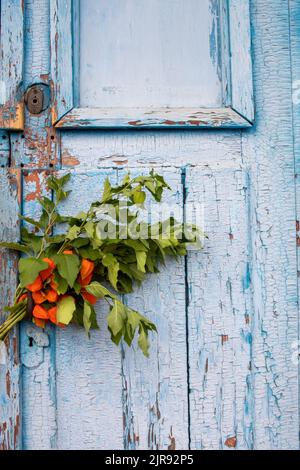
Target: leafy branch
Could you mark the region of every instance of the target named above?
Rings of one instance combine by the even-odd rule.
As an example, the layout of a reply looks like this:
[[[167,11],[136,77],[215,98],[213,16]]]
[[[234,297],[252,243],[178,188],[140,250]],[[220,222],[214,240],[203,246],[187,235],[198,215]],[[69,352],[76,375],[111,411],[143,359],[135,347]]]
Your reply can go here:
[[[19,251],[27,256],[20,259],[19,264],[20,282],[15,295],[15,305],[9,308],[9,316],[0,329],[0,339],[3,339],[12,326],[25,317],[31,297],[35,303],[33,310],[33,320],[41,326],[47,321],[52,321],[59,326],[68,324],[72,322],[84,327],[89,336],[90,330],[98,328],[94,303],[101,298],[109,304],[107,322],[112,341],[118,345],[122,338],[130,347],[135,336],[138,335],[138,345],[147,357],[149,346],[148,335],[150,331],[156,331],[155,325],[144,316],[122,303],[118,295],[133,292],[135,285],[140,285],[148,273],[158,273],[160,264],[164,264],[166,256],[185,256],[188,244],[195,244],[201,248],[201,240],[205,235],[195,226],[176,221],[174,217],[152,224],[140,220],[140,212],[149,196],[157,202],[161,201],[164,191],[171,189],[162,176],[152,170],[149,175],[130,178],[130,174],[126,174],[120,185],[112,186],[108,178],[105,180],[102,198],[91,204],[87,212],[81,212],[74,216],[62,216],[59,212],[59,204],[66,199],[71,191],[63,189],[70,180],[70,173],[59,178],[53,175],[47,180],[48,187],[53,193],[53,200],[45,196],[38,199],[42,210],[38,220],[20,215],[22,220],[32,227],[31,231],[25,226],[21,227],[21,243],[1,242],[0,246]],[[105,236],[105,232],[100,230],[100,226],[106,228],[110,225],[113,230],[113,236]],[[53,233],[55,228],[64,223],[64,233],[58,234]],[[113,208],[113,216],[109,215]]]

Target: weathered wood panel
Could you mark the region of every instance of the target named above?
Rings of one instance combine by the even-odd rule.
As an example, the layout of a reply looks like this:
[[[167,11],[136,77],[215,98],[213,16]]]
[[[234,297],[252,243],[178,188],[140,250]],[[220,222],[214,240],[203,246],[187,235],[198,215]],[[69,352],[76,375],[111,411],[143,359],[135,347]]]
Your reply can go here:
[[[22,130],[24,123],[24,110],[22,92],[23,68],[23,9],[24,5],[22,0],[2,0],[0,14],[1,37],[0,46],[0,128]]]
[[[218,131],[208,131],[194,132],[190,131],[180,132],[167,131],[159,132],[152,130],[141,132],[136,130],[116,132],[106,130],[101,132],[89,131],[63,132],[61,150],[63,168],[75,168],[83,170],[105,167],[145,167],[149,168],[156,167],[180,167],[186,165],[199,165],[215,169],[226,166],[239,168],[242,164],[240,134],[235,131],[222,132]]]
[[[187,449],[189,445],[189,434],[187,388],[186,322],[185,297],[185,264],[183,259],[177,261],[169,259],[165,267],[161,267],[159,275],[150,275],[138,290],[126,297],[127,304],[149,317],[154,321],[158,329],[158,335],[151,335],[150,359],[145,358],[138,349],[133,350],[123,344],[123,366],[122,371],[123,383],[124,443],[125,449]],[[172,210],[177,220],[181,220],[183,213],[183,195],[182,174],[180,169],[169,168],[157,170],[163,175],[172,189],[163,200],[164,209]],[[151,219],[154,221],[163,206],[151,202],[147,207],[151,210]],[[131,175],[148,174],[149,169],[131,169]],[[165,219],[170,215],[165,212]]]
[[[8,133],[5,131],[0,131],[0,168],[4,168],[9,166],[10,152],[9,137]]]
[[[50,31],[51,37],[50,49],[51,51],[51,80],[52,96],[54,101],[52,104],[52,122],[54,123],[66,113],[72,109],[74,105],[73,86],[73,49],[72,26],[72,8],[79,3],[75,1],[55,0],[50,0],[50,17],[47,15],[50,19],[49,26],[51,25]],[[74,42],[74,45],[79,43]]]
[[[20,395],[19,391],[20,379],[19,350],[17,333],[14,329],[4,343],[0,344],[0,450],[19,449],[21,440],[20,417]],[[20,199],[21,195],[20,186],[20,172],[16,170],[0,169],[0,240],[19,241],[19,230],[18,215],[20,208]],[[5,249],[0,249],[0,270],[1,274],[0,291],[0,322],[4,319],[6,314],[2,312],[4,307],[12,303],[17,282],[17,256]]]
[[[242,150],[243,158],[250,169],[251,196],[250,201],[250,230],[252,258],[251,280],[253,295],[253,325],[252,362],[254,394],[254,449],[299,449],[298,382],[298,371],[291,359],[291,345],[298,337],[298,313],[296,249],[295,236],[295,199],[292,94],[290,48],[289,2],[278,0],[254,0],[251,4],[251,14],[255,40],[253,44],[254,64],[254,78],[256,94],[256,126],[242,137]]]
[[[289,14],[290,26],[291,56],[292,74],[292,95],[293,117],[293,122],[294,130],[293,135],[294,139],[295,169],[296,197],[296,237],[297,265],[298,269],[297,273],[298,289],[298,312],[299,310],[300,269],[300,255],[299,251],[300,245],[300,57],[299,53],[300,45],[300,3],[296,0],[290,0],[290,16]],[[291,360],[296,369],[298,365],[298,371],[300,371],[300,336],[298,336],[298,340],[293,341],[291,344]],[[300,385],[299,374],[298,377],[298,382],[299,384],[298,395],[300,398]],[[300,322],[299,324],[298,330],[300,333]],[[300,321],[300,315],[298,314],[299,323]]]
[[[58,148],[59,138],[56,134],[55,129],[51,127],[51,121],[52,103],[49,108],[38,115],[30,114],[25,106],[25,121],[24,132],[20,133],[13,133],[11,137],[11,164],[16,167],[33,168],[48,168],[57,164],[58,157]],[[51,83],[50,70],[50,47],[49,0],[24,0],[24,25],[26,33],[24,41],[24,88],[25,90],[30,86],[37,83],[42,83],[50,87]]]
[[[81,1],[80,24],[80,63],[79,85],[80,89],[80,106],[90,108],[98,107],[111,108],[199,107],[208,108],[222,106],[220,63],[221,58],[218,41],[219,22],[218,1],[204,0],[150,0],[126,0],[126,2],[98,0]]]
[[[107,173],[107,167],[176,167],[192,165],[188,172],[188,205],[203,194],[208,208],[209,239],[203,253],[189,255],[188,269],[190,286],[189,329],[190,385],[191,447],[277,449],[298,448],[298,368],[292,361],[293,345],[298,338],[295,220],[294,149],[298,166],[298,136],[293,131],[293,122],[298,130],[299,107],[297,101],[292,108],[292,91],[298,79],[299,6],[297,0],[253,0],[250,5],[253,30],[254,77],[258,123],[250,130],[173,131],[174,124],[167,125],[164,131],[140,132],[132,124],[130,132],[63,130],[61,151],[63,168],[77,167],[81,174],[78,188],[81,198],[74,203],[81,207],[87,196],[80,191],[92,192],[88,181],[92,174]],[[161,448],[172,444],[166,432],[173,404],[165,403],[173,388],[160,390],[159,412],[166,416],[166,424],[155,414],[148,414],[149,402],[153,403],[159,376],[155,372],[139,374],[144,358],[136,360],[134,353],[126,354],[123,365],[118,351],[104,334],[87,342],[83,332],[59,332],[56,340],[51,331],[36,333],[26,325],[22,333],[24,442],[24,448],[76,448],[127,447],[152,447],[154,440]],[[49,4],[47,0],[25,0],[25,15],[27,34],[25,53],[26,71],[26,86],[40,79],[49,84]],[[26,115],[27,129],[23,136],[12,135],[12,164],[46,167],[55,160],[56,137],[51,130],[48,117]],[[29,213],[34,210],[38,186],[27,178],[24,208]],[[160,292],[158,280],[146,282],[144,299],[140,294],[130,299],[151,310],[147,293]],[[108,366],[98,369],[98,345],[104,346],[107,363],[116,374],[109,378]],[[183,427],[179,435],[174,433],[177,448],[186,443],[185,410],[182,415]],[[202,289],[210,279],[222,301],[223,314],[213,291],[211,297]],[[175,270],[177,276],[182,268],[172,261],[162,276],[164,280]],[[13,437],[6,424],[2,446],[12,445]],[[75,363],[81,363],[83,355],[88,374],[80,371],[78,388],[76,383],[78,368]],[[225,218],[225,227],[215,227],[218,207]],[[169,343],[164,331],[162,338],[153,342],[153,348]],[[17,416],[17,407],[6,403],[5,412]],[[181,386],[179,400],[182,411],[188,405],[183,402],[184,392]],[[81,343],[75,349],[68,349],[72,338]],[[148,445],[147,432],[152,425],[154,437]],[[104,435],[103,422],[106,427],[114,426],[113,433]],[[9,148],[5,142],[2,153],[8,162]],[[175,325],[182,338],[183,318]],[[182,304],[180,280],[176,308]],[[59,356],[61,350],[71,362],[71,367]],[[124,432],[121,421],[123,410],[127,419]],[[169,376],[168,366],[163,363],[163,377]],[[212,181],[217,182],[219,199],[213,189]],[[137,390],[143,390],[145,401],[140,401]],[[99,407],[110,400],[107,412]],[[56,392],[54,379],[56,366],[58,372]],[[293,84],[291,80],[290,52],[292,59]],[[167,317],[162,317],[161,324],[167,324]],[[75,417],[72,407],[74,402],[77,413]],[[181,354],[186,354],[180,341]],[[83,428],[84,440],[79,439]],[[199,306],[204,306],[200,317]],[[87,348],[91,359],[85,356]],[[7,400],[6,389],[1,386]]]
[[[228,9],[226,0],[204,0],[200,3],[194,0],[183,1],[145,2],[144,6],[134,0],[129,0],[125,3],[91,1],[84,5],[78,0],[72,4],[61,0],[51,0],[51,64],[54,103],[51,122],[60,128],[123,128],[142,127],[153,128],[249,127],[253,119],[252,86],[250,44],[249,1],[230,2]],[[245,61],[245,67],[241,69],[238,65],[240,55]],[[102,46],[95,56],[94,40]],[[78,9],[82,19],[78,22]]]
[[[48,325],[45,331],[36,327],[30,322],[22,322],[20,334],[22,373],[22,421],[23,449],[43,450],[56,448],[57,431],[56,388],[56,368],[55,329]],[[23,214],[30,217],[39,216],[39,206],[36,199],[43,195],[50,195],[46,187],[47,171],[32,171],[24,173],[23,180]]]
[[[190,391],[190,417],[191,448],[204,449],[221,449],[226,448],[251,449],[253,444],[252,389],[251,369],[252,313],[250,293],[250,282],[248,242],[248,190],[247,175],[241,170],[223,168],[216,171],[194,168],[187,170],[186,180],[187,196],[185,211],[187,215],[199,210],[203,213],[204,229],[209,235],[202,253],[189,252],[187,267],[189,301],[188,306],[188,335]]]
[[[83,329],[73,326],[65,330],[57,330],[56,341],[57,405],[58,432],[57,449],[123,449],[123,433],[121,361],[121,351],[111,342],[106,321],[107,305],[99,303],[97,308],[100,330],[92,332],[91,339],[87,338]],[[80,210],[86,210],[90,203],[100,198],[105,178],[109,176],[112,183],[116,182],[116,172],[110,169],[85,173],[74,173],[68,187],[74,190],[62,207],[62,213],[69,214],[76,214]]]
[[[230,107],[218,108],[174,108],[170,109],[164,108],[88,108],[81,108],[75,108],[61,118],[56,125],[57,128],[71,128],[75,129],[86,128],[117,128],[121,129],[148,128],[180,129],[185,128],[234,128],[251,127],[251,123]]]
[[[235,110],[251,122],[255,120],[254,111],[253,82],[252,77],[251,45],[250,14],[250,4],[249,0],[229,0],[228,5],[230,47],[231,55],[230,53],[231,74],[232,86],[231,90],[232,106]]]

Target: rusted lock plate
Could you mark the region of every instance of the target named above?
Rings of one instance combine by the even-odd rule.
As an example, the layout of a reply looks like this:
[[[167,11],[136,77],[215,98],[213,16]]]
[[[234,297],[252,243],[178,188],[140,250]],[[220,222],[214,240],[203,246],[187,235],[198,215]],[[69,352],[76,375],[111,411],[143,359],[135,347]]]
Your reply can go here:
[[[39,114],[47,109],[49,105],[49,87],[44,84],[38,84],[32,86],[27,89],[25,96],[25,103],[28,110],[31,114]]]

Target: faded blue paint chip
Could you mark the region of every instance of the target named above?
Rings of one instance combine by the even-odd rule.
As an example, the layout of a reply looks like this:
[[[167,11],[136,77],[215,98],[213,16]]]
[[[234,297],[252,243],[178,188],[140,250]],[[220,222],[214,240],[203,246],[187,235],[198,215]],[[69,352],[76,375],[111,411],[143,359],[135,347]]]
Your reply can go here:
[[[246,273],[243,279],[243,290],[245,291],[250,288],[251,282],[251,277],[250,264],[251,263],[247,262],[246,267]]]

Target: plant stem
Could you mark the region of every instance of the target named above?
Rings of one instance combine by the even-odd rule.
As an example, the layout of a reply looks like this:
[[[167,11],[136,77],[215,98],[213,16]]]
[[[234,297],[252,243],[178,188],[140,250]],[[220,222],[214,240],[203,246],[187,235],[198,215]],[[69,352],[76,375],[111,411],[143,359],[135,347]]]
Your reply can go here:
[[[80,229],[77,236],[79,236],[82,232],[82,230],[84,226],[88,220],[88,218],[92,215],[90,214],[91,210],[91,208],[82,222],[79,228]],[[58,251],[57,254],[61,254],[68,245],[70,241],[70,240],[66,239]]]
[[[13,327],[15,325],[26,317],[27,311],[26,305],[13,315],[13,317],[8,317],[0,327],[0,340],[4,340],[7,334]]]

